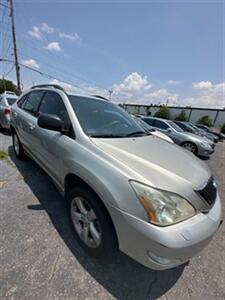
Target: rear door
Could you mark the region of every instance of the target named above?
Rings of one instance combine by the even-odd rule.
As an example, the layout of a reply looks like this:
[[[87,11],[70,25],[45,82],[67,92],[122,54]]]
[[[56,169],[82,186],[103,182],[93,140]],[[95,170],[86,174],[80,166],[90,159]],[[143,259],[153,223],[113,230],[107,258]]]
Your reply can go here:
[[[19,137],[21,140],[27,151],[31,153],[33,156],[37,156],[35,154],[37,150],[37,144],[38,144],[36,135],[37,123],[38,111],[41,100],[45,92],[43,91],[33,91],[27,95],[25,99],[21,103],[20,109],[15,112],[12,113],[16,123],[16,128],[18,131]]]

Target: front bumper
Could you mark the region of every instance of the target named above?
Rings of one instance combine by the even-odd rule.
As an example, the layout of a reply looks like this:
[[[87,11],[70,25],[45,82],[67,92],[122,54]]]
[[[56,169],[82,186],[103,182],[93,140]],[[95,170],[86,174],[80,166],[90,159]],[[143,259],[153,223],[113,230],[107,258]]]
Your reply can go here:
[[[214,153],[215,149],[212,148],[210,149],[203,148],[201,145],[199,148],[198,146],[198,155],[200,156],[207,157]]]
[[[119,242],[119,249],[142,264],[152,269],[161,270],[174,267],[184,263],[197,254],[208,244],[214,234],[218,229],[222,221],[221,213],[222,211],[220,199],[218,195],[216,201],[211,211],[206,214],[200,213],[189,219],[175,225],[164,227],[155,226],[117,209],[111,208],[111,213],[116,229]]]

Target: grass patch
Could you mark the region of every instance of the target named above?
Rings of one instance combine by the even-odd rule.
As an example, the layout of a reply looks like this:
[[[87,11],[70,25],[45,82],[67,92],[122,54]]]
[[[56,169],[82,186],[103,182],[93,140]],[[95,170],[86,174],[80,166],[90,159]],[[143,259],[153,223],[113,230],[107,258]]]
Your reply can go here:
[[[0,150],[0,160],[6,160],[8,157],[8,153],[6,151],[2,150]]]

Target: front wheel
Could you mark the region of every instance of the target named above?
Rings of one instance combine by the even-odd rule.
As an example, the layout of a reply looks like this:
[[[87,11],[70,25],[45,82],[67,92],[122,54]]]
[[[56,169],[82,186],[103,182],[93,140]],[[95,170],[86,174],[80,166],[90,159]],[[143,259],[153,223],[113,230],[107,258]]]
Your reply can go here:
[[[96,257],[109,258],[117,249],[117,239],[112,222],[109,215],[101,201],[96,195],[95,193],[85,186],[74,187],[68,194],[67,197],[69,205],[69,214],[75,237],[78,242],[85,251],[91,256]]]
[[[21,160],[25,158],[25,155],[24,150],[20,141],[19,140],[18,136],[14,130],[12,130],[12,140],[14,152],[16,156],[19,160]]]
[[[190,142],[186,142],[182,144],[182,147],[191,152],[195,154],[197,154],[197,146],[194,144]]]

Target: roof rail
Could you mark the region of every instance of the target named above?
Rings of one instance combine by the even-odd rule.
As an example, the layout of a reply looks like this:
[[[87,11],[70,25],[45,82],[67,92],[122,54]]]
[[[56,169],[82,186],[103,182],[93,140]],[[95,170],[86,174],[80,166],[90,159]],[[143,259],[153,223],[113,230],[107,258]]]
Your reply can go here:
[[[103,96],[99,95],[93,95],[93,97],[99,98],[105,100],[110,101],[110,100]]]
[[[40,85],[35,85],[31,87],[31,89],[40,88],[45,88],[50,87],[61,90],[62,91],[66,93],[64,89],[59,85],[55,84],[38,84]]]

